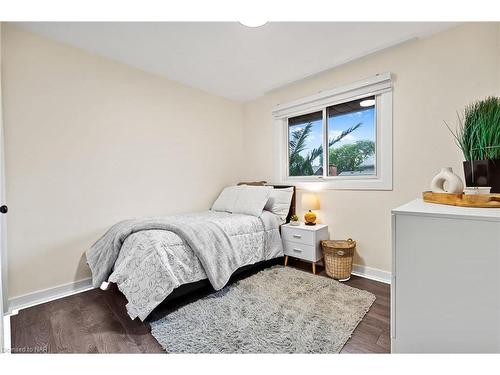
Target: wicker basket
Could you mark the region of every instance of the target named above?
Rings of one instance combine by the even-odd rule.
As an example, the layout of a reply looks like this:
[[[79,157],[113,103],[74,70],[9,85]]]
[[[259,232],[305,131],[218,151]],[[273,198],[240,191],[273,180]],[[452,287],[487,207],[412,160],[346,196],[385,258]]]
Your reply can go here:
[[[322,241],[322,245],[324,258],[325,270],[328,276],[340,281],[346,281],[350,279],[352,270],[353,257],[356,246],[356,242],[350,238],[346,240],[328,240]]]

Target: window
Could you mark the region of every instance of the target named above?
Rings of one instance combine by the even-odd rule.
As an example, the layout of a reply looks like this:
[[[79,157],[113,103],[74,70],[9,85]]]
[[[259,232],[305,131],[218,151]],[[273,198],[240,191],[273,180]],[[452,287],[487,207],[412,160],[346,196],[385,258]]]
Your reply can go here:
[[[376,114],[375,105],[376,101],[374,95],[361,99],[331,106],[327,108],[328,144],[328,176],[371,176],[376,175]]]
[[[288,172],[289,176],[306,176],[323,175],[322,161],[323,129],[323,114],[321,111],[288,119],[288,144],[289,148],[288,163],[289,163]]]
[[[294,183],[298,186],[322,183],[326,188],[343,189],[373,189],[388,190],[392,189],[392,91],[390,74],[386,73],[352,85],[322,93],[287,104],[278,106],[273,113],[276,120],[278,157],[277,166],[277,178],[283,182]]]

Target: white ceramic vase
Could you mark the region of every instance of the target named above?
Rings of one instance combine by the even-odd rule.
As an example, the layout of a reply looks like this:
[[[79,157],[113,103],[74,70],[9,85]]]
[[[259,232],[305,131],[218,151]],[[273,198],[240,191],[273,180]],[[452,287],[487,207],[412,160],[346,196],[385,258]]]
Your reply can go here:
[[[431,183],[431,188],[432,192],[437,193],[453,193],[458,194],[463,193],[464,185],[461,178],[453,172],[451,167],[447,167],[441,169],[440,173],[436,175],[433,179]],[[445,182],[447,185],[446,190],[444,186]]]

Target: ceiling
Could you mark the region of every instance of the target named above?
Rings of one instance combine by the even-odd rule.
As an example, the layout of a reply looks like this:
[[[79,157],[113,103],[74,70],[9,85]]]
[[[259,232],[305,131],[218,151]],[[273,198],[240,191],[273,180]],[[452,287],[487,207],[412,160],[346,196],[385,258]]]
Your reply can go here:
[[[16,25],[33,32],[80,48],[202,90],[220,96],[239,101],[251,100],[279,87],[318,73],[355,59],[418,37],[426,36],[453,27],[456,23],[422,22],[397,23],[349,22],[272,22],[257,28],[246,27],[236,22],[170,22],[154,23],[132,22],[21,22]]]

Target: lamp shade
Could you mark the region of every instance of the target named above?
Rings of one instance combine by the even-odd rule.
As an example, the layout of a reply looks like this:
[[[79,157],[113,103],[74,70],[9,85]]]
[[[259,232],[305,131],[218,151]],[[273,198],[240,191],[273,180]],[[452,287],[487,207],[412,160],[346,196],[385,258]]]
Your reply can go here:
[[[320,207],[319,200],[316,194],[310,193],[303,193],[301,199],[301,204],[303,209],[306,210],[318,210]]]

